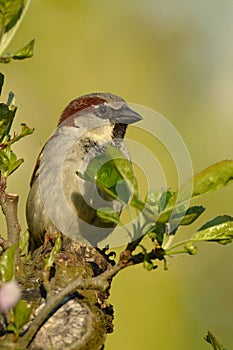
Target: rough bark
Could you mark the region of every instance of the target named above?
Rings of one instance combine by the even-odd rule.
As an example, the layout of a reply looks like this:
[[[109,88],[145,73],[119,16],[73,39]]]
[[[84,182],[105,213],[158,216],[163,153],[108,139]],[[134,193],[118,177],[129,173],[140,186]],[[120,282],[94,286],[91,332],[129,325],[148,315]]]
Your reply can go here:
[[[29,344],[28,348],[36,350],[48,349],[97,350],[103,349],[106,336],[107,333],[112,331],[112,325],[113,311],[112,306],[107,304],[108,290],[102,292],[94,289],[88,290],[77,291],[64,298],[55,309],[51,312]],[[96,276],[107,270],[110,261],[93,247],[83,247],[65,238],[61,251],[57,254],[55,263],[48,276],[44,268],[44,261],[46,257],[41,248],[34,253],[32,259],[28,261],[24,261],[19,268],[18,280],[24,290],[23,297],[29,304],[33,304],[36,310],[33,316],[34,318],[51,298],[75,279],[79,277],[83,279]],[[25,329],[25,335],[33,323],[30,322]]]

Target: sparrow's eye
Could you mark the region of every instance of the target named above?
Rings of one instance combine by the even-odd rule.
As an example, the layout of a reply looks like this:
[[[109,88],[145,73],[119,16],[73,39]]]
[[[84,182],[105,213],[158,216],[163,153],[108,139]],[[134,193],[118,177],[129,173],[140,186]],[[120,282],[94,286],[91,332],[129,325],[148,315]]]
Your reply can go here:
[[[107,114],[108,110],[107,106],[103,105],[100,105],[98,108],[97,112],[99,116],[105,116]]]

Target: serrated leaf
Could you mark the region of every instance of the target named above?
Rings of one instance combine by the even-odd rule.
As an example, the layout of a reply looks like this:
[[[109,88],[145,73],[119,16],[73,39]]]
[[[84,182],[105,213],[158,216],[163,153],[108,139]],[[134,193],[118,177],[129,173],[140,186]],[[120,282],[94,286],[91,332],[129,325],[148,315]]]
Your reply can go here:
[[[191,196],[195,197],[203,194],[208,192],[216,190],[227,185],[233,181],[233,160],[224,160],[209,167],[205,169],[205,170],[194,176],[193,183],[193,195]]]
[[[0,259],[0,269],[1,277],[3,282],[7,282],[13,279],[14,278],[15,270],[15,258],[17,246],[17,244],[14,244],[6,250],[3,253]]]
[[[17,331],[18,331],[29,321],[32,310],[32,306],[27,304],[26,301],[22,300],[20,300],[13,309],[14,321],[14,325]]]
[[[175,234],[176,230],[177,229],[179,225],[183,225],[183,226],[192,224],[204,211],[206,209],[202,206],[193,206],[187,209],[181,204],[174,207],[173,211],[172,216],[170,219],[170,224],[171,228],[174,228],[173,234]],[[159,221],[161,221],[161,218],[159,218]],[[164,219],[163,215],[162,218]]]
[[[97,216],[102,220],[106,222],[112,222],[117,224],[121,224],[119,217],[119,214],[113,211],[113,209],[108,207],[102,207],[104,208],[99,208],[97,211]]]
[[[204,225],[192,236],[192,240],[195,241],[210,241],[217,242],[223,244],[231,243],[231,242],[233,238],[233,217],[232,217],[228,215],[224,215],[222,216],[218,216],[215,218],[211,220]]]
[[[182,219],[180,223],[180,225],[189,225],[193,223],[205,210],[206,209],[202,206],[193,206],[189,208],[188,209]]]
[[[193,188],[192,193],[192,198],[202,195],[208,192],[216,190],[227,185],[231,183],[233,179],[233,160],[224,160],[209,167],[197,174],[190,180],[186,183],[172,195],[165,210],[161,214],[157,222],[163,223],[167,222],[171,214],[177,215],[181,214],[187,210],[186,205],[187,199],[189,199],[190,189]],[[178,194],[181,199],[177,204]]]
[[[30,2],[30,0],[0,0],[0,55],[1,57],[3,53],[9,44],[23,18],[26,11]]]

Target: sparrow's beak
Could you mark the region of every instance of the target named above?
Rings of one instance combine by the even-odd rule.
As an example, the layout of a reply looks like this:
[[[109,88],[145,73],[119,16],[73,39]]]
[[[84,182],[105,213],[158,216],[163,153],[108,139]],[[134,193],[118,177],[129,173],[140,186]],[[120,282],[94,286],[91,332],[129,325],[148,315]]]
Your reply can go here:
[[[137,122],[143,119],[141,115],[140,115],[136,112],[131,109],[126,105],[127,106],[122,107],[118,112],[118,114],[114,116],[114,122],[117,123],[128,124],[132,124]]]

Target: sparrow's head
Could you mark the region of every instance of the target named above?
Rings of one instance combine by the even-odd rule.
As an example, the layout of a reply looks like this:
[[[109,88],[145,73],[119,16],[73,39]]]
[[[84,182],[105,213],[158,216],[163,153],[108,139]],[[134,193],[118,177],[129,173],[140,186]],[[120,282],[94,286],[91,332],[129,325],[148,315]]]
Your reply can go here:
[[[116,125],[116,129],[124,128],[126,129],[127,125],[134,123],[141,120],[142,118],[140,115],[131,109],[129,107],[125,101],[121,97],[108,93],[92,93],[77,98],[69,103],[63,112],[59,120],[58,125],[59,126],[62,124],[76,126],[81,118],[85,117],[87,118],[86,122],[90,121],[91,117],[98,118],[99,121],[104,120],[108,120],[111,124]]]
[[[57,137],[56,132],[64,126],[69,131],[68,134],[71,138],[70,126],[72,129],[76,129],[84,128],[78,135],[81,136],[83,132],[90,131],[104,124],[111,125],[107,131],[107,138],[118,139],[123,139],[128,124],[131,124],[141,120],[143,118],[137,113],[129,108],[125,100],[118,96],[108,93],[91,93],[79,97],[70,102],[67,107],[63,111],[59,120],[55,134],[53,134],[49,140]],[[43,149],[39,156],[32,176],[31,185],[33,184],[34,180],[37,176],[41,158],[43,153]],[[106,129],[99,128],[99,134],[106,132]],[[74,137],[77,138],[77,133],[74,133]],[[96,135],[92,135],[93,138]]]

